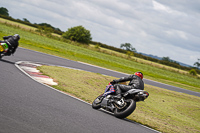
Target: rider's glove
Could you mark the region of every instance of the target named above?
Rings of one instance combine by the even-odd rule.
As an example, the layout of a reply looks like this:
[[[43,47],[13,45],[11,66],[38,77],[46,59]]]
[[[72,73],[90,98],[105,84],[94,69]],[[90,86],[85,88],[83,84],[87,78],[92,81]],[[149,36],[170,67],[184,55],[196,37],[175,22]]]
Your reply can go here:
[[[112,85],[116,84],[117,82],[118,81],[114,80],[110,82]]]
[[[4,36],[3,39],[5,40],[13,36]]]

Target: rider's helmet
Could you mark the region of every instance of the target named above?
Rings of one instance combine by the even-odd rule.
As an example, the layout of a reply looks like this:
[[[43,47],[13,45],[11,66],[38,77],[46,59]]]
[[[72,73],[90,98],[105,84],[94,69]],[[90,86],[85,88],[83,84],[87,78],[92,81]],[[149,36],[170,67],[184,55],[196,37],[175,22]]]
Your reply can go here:
[[[134,75],[136,75],[142,79],[143,79],[143,73],[141,72],[135,72]]]
[[[19,41],[20,37],[18,34],[16,34],[13,36],[15,41]]]

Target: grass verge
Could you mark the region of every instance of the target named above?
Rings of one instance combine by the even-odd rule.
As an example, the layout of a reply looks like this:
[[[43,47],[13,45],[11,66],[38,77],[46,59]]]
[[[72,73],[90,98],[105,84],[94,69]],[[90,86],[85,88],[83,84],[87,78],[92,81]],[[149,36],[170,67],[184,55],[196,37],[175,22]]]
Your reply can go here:
[[[145,84],[145,90],[149,92],[150,94],[149,98],[144,101],[146,102],[138,102],[136,110],[127,118],[162,132],[169,133],[175,132],[180,133],[195,133],[200,132],[200,102],[200,98],[193,96],[176,92],[148,85]],[[87,102],[91,103],[99,94],[103,93],[104,90],[109,81],[112,81],[116,77],[112,77],[85,71],[77,70],[70,69],[66,68],[51,66],[42,66],[37,68],[43,73],[53,78],[59,84],[53,87],[60,90],[71,94]]]
[[[4,24],[0,23],[0,36],[11,35],[14,33],[18,33],[21,37],[20,42],[20,46],[25,48],[34,50],[53,55],[77,61],[80,61],[107,68],[110,69],[126,73],[130,73],[130,74],[136,71],[142,71],[147,79],[151,79],[160,82],[190,90],[198,92],[200,92],[200,79],[186,74],[167,70],[165,69],[155,67],[148,64],[144,64],[140,61],[138,63],[138,59],[130,60],[120,57],[122,56],[117,54],[111,55],[113,54],[104,53],[89,49],[88,46],[79,45],[79,46],[72,44],[75,42],[68,43],[49,38],[21,29],[17,27],[8,26]]]

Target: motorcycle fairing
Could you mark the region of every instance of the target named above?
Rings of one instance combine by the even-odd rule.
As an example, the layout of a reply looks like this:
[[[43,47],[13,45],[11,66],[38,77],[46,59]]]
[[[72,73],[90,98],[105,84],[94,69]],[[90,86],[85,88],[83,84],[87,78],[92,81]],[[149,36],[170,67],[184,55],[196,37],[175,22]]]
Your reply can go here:
[[[5,43],[0,43],[0,52],[4,52],[5,50],[5,53],[8,49],[8,45]]]

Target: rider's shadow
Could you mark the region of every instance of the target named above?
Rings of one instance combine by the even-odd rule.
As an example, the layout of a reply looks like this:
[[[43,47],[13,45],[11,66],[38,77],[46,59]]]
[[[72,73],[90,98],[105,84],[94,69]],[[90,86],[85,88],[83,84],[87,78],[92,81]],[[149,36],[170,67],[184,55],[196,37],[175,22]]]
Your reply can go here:
[[[15,62],[7,61],[9,60],[0,59],[1,62],[3,62],[11,64],[15,64]]]
[[[122,118],[115,118],[118,119],[122,120],[135,124],[140,125],[142,125],[132,120],[125,118],[120,119]],[[111,112],[104,109],[98,109],[98,111],[100,111],[109,115],[113,115],[112,116],[115,117],[114,115],[115,114]]]

